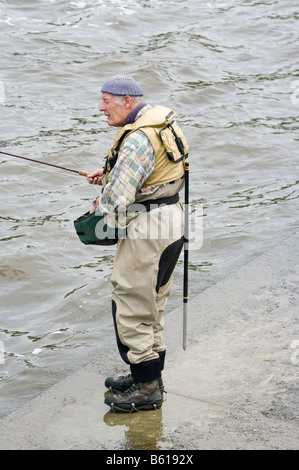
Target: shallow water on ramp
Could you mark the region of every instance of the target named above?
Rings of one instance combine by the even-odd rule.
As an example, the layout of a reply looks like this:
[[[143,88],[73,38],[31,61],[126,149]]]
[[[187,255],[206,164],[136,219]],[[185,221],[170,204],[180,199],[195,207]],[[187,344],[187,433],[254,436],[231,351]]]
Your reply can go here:
[[[298,53],[298,10],[294,2],[273,0],[261,2],[254,0],[203,1],[187,0],[168,1],[126,0],[66,1],[62,0],[22,1],[0,2],[0,28],[1,65],[0,84],[0,150],[41,160],[78,170],[93,170],[101,166],[115,133],[98,110],[101,84],[113,74],[130,74],[142,84],[147,103],[164,105],[175,109],[190,146],[190,192],[193,241],[190,248],[190,299],[298,228],[298,110],[299,104]],[[115,247],[88,247],[81,245],[74,232],[72,221],[88,209],[97,192],[81,176],[0,155],[1,221],[0,371],[1,413],[6,413],[101,353],[101,346],[109,344],[115,347],[110,311],[111,291],[110,278]],[[173,291],[167,307],[167,314],[182,301],[183,258],[181,256],[174,277]]]

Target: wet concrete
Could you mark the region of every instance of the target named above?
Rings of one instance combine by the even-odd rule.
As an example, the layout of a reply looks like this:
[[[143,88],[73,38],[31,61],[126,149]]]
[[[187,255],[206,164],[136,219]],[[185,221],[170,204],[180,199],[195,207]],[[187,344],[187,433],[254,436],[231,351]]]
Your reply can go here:
[[[165,323],[165,339],[167,346],[167,360],[163,378],[167,392],[162,409],[155,411],[145,411],[127,415],[112,413],[103,402],[105,392],[104,380],[108,373],[126,372],[116,350],[103,352],[100,357],[6,417],[0,423],[0,449],[70,449],[126,450],[233,449],[298,449],[298,409],[299,405],[298,384],[299,357],[298,304],[298,246],[299,234],[295,233],[219,283],[211,287],[188,303],[188,342],[186,352],[182,348],[182,307],[168,314]]]

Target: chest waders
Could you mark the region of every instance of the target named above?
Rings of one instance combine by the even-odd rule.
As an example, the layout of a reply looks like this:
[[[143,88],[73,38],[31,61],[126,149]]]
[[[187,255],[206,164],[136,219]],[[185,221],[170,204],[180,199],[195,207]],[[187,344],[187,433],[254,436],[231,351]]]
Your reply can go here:
[[[189,235],[188,231],[189,223],[188,209],[189,199],[189,174],[188,153],[189,149],[184,136],[174,119],[175,112],[162,106],[154,106],[147,111],[132,124],[125,126],[117,133],[113,147],[108,152],[104,169],[104,185],[108,184],[110,174],[117,161],[119,153],[126,138],[132,133],[138,130],[142,131],[148,138],[153,146],[155,158],[155,170],[145,182],[142,188],[169,183],[180,178],[184,175],[185,183],[185,212],[183,241],[184,245],[184,269],[183,292],[183,349],[186,350],[187,328],[188,279],[188,249]],[[97,212],[93,214],[87,213],[77,219],[74,223],[77,234],[83,244],[112,245],[127,237],[127,229],[119,229],[116,224],[109,225],[105,216]],[[140,203],[147,211],[151,210],[151,206],[155,208],[160,205],[174,204],[177,199],[163,198],[159,200],[151,199]]]
[[[129,135],[137,130],[141,130],[149,139],[153,147],[155,159],[155,167],[153,172],[145,182],[142,188],[164,184],[177,180],[184,175],[184,164],[187,160],[188,156],[188,147],[184,135],[174,120],[175,112],[168,108],[161,106],[154,106],[143,114],[132,124],[124,126],[116,135],[113,147],[109,149],[104,169],[103,182],[105,186],[109,181],[109,175],[116,163],[121,148],[125,140]],[[117,243],[117,240],[126,236],[126,231],[117,227],[116,219],[109,217],[109,224],[106,216],[98,212],[92,214],[86,213],[74,221],[75,230],[81,242],[85,244],[106,245],[111,245]]]

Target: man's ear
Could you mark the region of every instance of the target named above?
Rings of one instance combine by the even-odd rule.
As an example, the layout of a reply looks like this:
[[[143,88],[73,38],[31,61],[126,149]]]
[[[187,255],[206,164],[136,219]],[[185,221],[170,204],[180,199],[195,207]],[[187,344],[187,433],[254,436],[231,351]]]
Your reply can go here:
[[[132,105],[132,97],[128,95],[125,95],[123,99],[123,103],[124,103],[126,108],[130,108]]]

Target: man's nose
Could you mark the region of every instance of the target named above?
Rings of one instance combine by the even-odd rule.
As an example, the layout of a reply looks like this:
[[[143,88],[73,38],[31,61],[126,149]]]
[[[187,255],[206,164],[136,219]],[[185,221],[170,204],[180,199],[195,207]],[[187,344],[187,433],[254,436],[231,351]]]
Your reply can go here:
[[[105,107],[104,109],[104,103],[102,102],[99,107],[99,111],[104,111]]]

